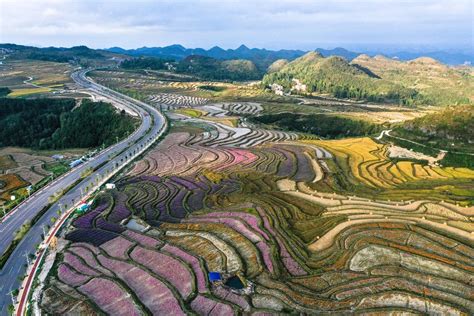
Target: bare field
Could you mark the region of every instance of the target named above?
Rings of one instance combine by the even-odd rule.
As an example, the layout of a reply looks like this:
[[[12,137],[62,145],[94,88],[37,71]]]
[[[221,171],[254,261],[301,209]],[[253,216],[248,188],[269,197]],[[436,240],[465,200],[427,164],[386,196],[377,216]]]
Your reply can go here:
[[[13,92],[9,95],[12,97],[20,97],[41,94],[48,95],[52,92],[61,90],[73,84],[70,74],[73,69],[68,63],[59,63],[42,61],[24,60],[7,60],[0,66],[0,86],[4,86],[9,87]]]

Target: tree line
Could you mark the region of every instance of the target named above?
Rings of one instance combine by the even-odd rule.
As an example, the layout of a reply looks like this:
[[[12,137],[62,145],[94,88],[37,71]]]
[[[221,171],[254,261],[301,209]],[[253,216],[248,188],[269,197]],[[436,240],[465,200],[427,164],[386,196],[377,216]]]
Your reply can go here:
[[[362,136],[372,135],[381,131],[382,126],[360,120],[356,120],[332,115],[316,114],[312,114],[308,115],[304,114],[288,113],[281,113],[277,114],[269,114],[255,117],[251,119],[255,122],[271,125],[279,128],[291,131],[307,133],[317,135],[326,138],[336,138]]]
[[[164,70],[168,69],[168,64],[174,61],[170,59],[166,59],[149,57],[141,57],[139,58],[134,58],[125,60],[121,63],[121,67],[125,69],[143,69],[160,70]]]
[[[117,138],[123,138],[134,130],[136,124],[135,120],[123,112],[118,113],[112,105],[102,102],[94,102],[84,99],[78,108],[74,99],[52,99],[48,98],[24,99],[0,98],[0,146],[15,146],[39,149],[86,148],[98,147],[103,144],[109,145],[115,142]]]

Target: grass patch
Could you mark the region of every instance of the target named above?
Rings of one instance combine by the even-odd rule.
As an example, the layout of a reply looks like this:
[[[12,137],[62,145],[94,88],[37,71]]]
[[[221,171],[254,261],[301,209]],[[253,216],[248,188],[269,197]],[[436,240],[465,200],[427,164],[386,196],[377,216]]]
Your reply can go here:
[[[29,88],[19,89],[15,89],[7,96],[12,97],[20,97],[35,94],[50,92],[52,90],[51,89],[46,87],[43,87],[39,88]]]
[[[63,161],[59,162],[48,163],[44,165],[44,169],[54,174],[54,177],[56,177],[65,173],[70,169],[69,165],[65,162],[61,162]]]
[[[7,174],[3,175],[0,175],[0,181],[5,184],[0,195],[0,198],[5,200],[9,200],[10,194],[13,191],[19,189],[28,185],[28,183],[21,179],[21,178],[14,174]]]

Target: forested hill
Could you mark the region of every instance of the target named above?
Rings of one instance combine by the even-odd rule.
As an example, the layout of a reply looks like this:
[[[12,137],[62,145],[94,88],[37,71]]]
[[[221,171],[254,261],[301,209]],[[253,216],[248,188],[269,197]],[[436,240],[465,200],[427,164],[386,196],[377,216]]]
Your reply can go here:
[[[163,70],[168,69],[168,64],[174,62],[174,60],[151,57],[141,57],[137,58],[133,58],[125,60],[119,65],[125,69],[144,69],[159,70]]]
[[[440,105],[468,104],[473,102],[472,91],[474,87],[473,67],[449,67],[431,58],[420,58],[405,62],[390,59],[382,56],[370,57],[366,55],[361,55],[349,62],[343,58],[334,56],[326,58],[315,52],[311,52],[291,62],[280,61],[270,66],[269,71],[263,79],[263,83],[267,88],[274,84],[281,85],[285,92],[304,94],[312,93],[327,94],[340,98],[348,98],[367,101],[396,103],[404,105],[415,105],[419,104]]]
[[[456,148],[461,147],[467,151],[474,153],[474,105],[465,105],[463,106],[453,106],[447,108],[442,111],[433,113],[416,119],[405,122],[398,127],[394,129],[394,133],[418,142],[425,144],[430,144],[440,148],[449,149],[456,145]]]
[[[184,73],[194,75],[202,79],[213,80],[230,80],[235,81],[256,80],[261,78],[262,74],[257,68],[254,63],[248,60],[220,60],[209,57],[193,55],[186,58],[178,63],[176,71],[179,73]]]
[[[81,106],[75,108],[76,103],[75,99],[22,99],[0,98],[0,146],[14,146],[44,149],[77,148],[89,148],[99,146],[103,144],[109,145],[116,141],[117,137],[121,139],[133,131],[136,123],[134,119],[124,113],[118,113],[112,105],[102,102],[93,102],[89,100],[83,100]]]
[[[447,153],[441,164],[460,167],[474,168],[474,105],[459,105],[448,107],[442,111],[429,114],[423,117],[417,118],[403,123],[396,126],[390,134],[400,138],[388,138],[393,141],[399,145],[435,156],[440,149],[447,151]],[[412,141],[423,146],[414,146],[413,143],[401,140],[402,139]]]
[[[292,90],[299,93],[326,93],[339,98],[350,98],[360,100],[365,100],[379,102],[390,101],[405,104],[412,104],[420,99],[416,90],[404,87],[398,83],[386,81],[367,69],[357,65],[351,64],[343,58],[335,56],[325,58],[320,54],[315,52],[311,52],[290,62],[277,71],[267,74],[263,79],[263,84],[267,86],[274,84],[279,84],[288,92]],[[299,86],[299,91],[295,91],[295,86],[298,81],[306,87]]]
[[[466,66],[458,67],[450,67],[434,59],[426,57],[418,58],[408,61],[402,61],[389,58],[379,55],[372,57],[365,55],[360,55],[350,63],[357,65],[369,70],[373,73],[387,81],[398,83],[406,87],[410,87],[416,90],[427,104],[443,105],[467,104],[474,101],[474,97],[472,91],[474,91],[474,68]]]

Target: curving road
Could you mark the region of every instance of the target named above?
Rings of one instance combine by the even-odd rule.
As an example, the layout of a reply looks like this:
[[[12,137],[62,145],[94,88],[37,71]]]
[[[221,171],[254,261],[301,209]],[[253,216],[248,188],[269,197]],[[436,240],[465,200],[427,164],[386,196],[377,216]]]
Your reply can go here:
[[[166,120],[162,114],[152,106],[109,89],[94,82],[86,76],[88,69],[74,72],[72,77],[76,84],[98,96],[104,97],[138,114],[141,119],[141,124],[137,130],[126,139],[108,148],[96,155],[93,159],[78,166],[34,194],[0,222],[0,253],[4,252],[13,239],[14,234],[25,222],[29,221],[48,204],[49,197],[63,189],[68,187],[76,182],[84,171],[90,168],[97,169],[54,203],[30,230],[18,245],[0,272],[0,315],[8,315],[7,308],[11,301],[10,292],[20,286],[19,276],[23,276],[26,270],[27,256],[35,253],[36,247],[41,241],[44,226],[50,223],[51,217],[58,217],[57,210],[63,210],[78,202],[86,192],[86,188],[92,188],[99,180],[116,172],[119,167],[128,162],[142,150],[150,146],[161,134],[166,127]]]

